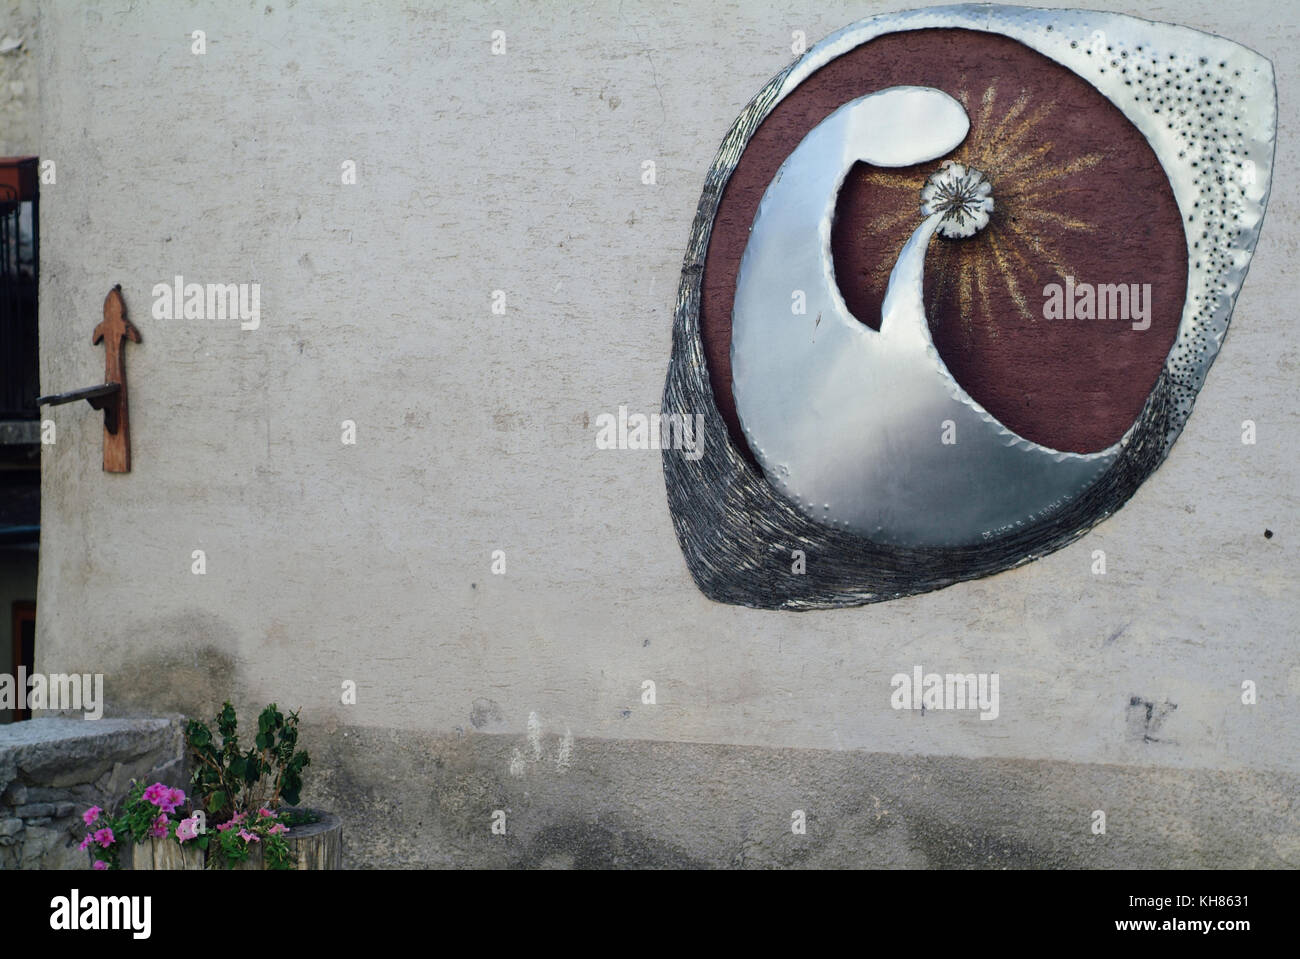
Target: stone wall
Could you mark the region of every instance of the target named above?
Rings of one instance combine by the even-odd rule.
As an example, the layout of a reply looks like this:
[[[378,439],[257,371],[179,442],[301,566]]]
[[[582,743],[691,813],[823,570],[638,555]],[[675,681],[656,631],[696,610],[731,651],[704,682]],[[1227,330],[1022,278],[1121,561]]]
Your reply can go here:
[[[87,868],[87,855],[76,847],[85,833],[81,815],[91,804],[111,809],[124,795],[132,779],[146,779],[183,787],[184,776],[182,723],[177,719],[126,719],[87,721],[82,719],[42,718],[0,727],[0,869]]]

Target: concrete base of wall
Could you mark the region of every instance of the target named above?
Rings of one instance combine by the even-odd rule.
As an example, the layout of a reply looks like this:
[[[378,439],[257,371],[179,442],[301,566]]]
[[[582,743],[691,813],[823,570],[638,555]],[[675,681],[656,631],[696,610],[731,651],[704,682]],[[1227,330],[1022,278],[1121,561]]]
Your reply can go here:
[[[636,741],[563,739],[474,733],[445,737],[388,729],[342,727],[304,729],[303,742],[312,754],[304,801],[340,813],[345,823],[344,867],[519,867],[532,868],[654,867],[1074,868],[1251,868],[1300,866],[1300,820],[1296,778],[1280,774],[881,754]],[[806,835],[791,830],[796,809],[806,814]],[[504,812],[505,835],[492,833],[495,810]],[[1105,812],[1105,834],[1093,834],[1096,809]]]
[[[1284,774],[804,750],[469,732],[443,736],[392,729],[317,726],[304,729],[302,741],[312,755],[303,802],[338,813],[345,823],[344,867],[717,868],[1247,868],[1300,867],[1300,782]],[[0,729],[0,868],[87,868],[85,854],[76,850],[80,812],[92,804],[111,806],[133,778],[161,779],[183,787],[180,724],[170,719],[84,721],[51,717]],[[1105,812],[1105,834],[1094,833],[1097,810]],[[798,810],[807,824],[803,835],[791,829]]]

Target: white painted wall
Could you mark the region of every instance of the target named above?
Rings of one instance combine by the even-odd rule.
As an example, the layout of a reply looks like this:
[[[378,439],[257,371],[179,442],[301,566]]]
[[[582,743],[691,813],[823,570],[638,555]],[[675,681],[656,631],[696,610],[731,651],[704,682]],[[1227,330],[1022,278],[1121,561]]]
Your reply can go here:
[[[0,5],[0,156],[30,155],[39,140],[39,119],[36,51],[40,45],[37,28],[38,15],[36,0],[5,0]]]
[[[690,582],[669,521],[658,454],[596,450],[594,417],[605,410],[659,408],[681,257],[706,169],[735,114],[789,58],[792,29],[815,39],[888,3],[671,3],[456,3],[434,10],[388,2],[118,3],[41,5],[42,158],[57,160],[58,185],[43,187],[42,387],[55,391],[97,382],[104,359],[89,343],[105,292],[118,281],[145,341],[128,352],[135,471],[123,477],[100,472],[100,418],[84,406],[56,408],[58,443],[45,449],[38,649],[46,668],[106,671],[109,698],[125,701],[151,656],[183,661],[214,643],[237,659],[231,692],[246,703],[302,704],[308,720],[440,731],[467,726],[474,699],[494,700],[504,718],[486,728],[521,733],[531,711],[552,731],[575,735],[1204,767],[1300,770],[1300,655],[1296,646],[1300,425],[1294,395],[1300,353],[1294,328],[1296,97],[1283,88],[1277,187],[1230,335],[1173,455],[1122,512],[1074,546],[1020,570],[927,596],[854,610],[795,616],[711,604]],[[1283,84],[1294,84],[1300,9],[1288,3],[1147,3],[1143,14],[1221,33],[1272,57]],[[913,667],[1001,674],[1001,718],[892,712],[888,678]],[[151,288],[179,274],[192,281],[261,283],[261,327],[151,318]],[[1124,717],[1131,694],[1178,703],[1157,746],[1128,739]],[[1259,705],[1239,705],[1242,679],[1259,683]],[[343,679],[359,682],[359,704],[338,703]],[[640,705],[641,680],[657,682],[659,705]],[[357,161],[359,184],[340,185],[340,163]],[[1259,444],[1242,446],[1240,423],[1257,421]],[[1106,550],[1108,575],[1090,574],[1092,550]],[[357,446],[340,444],[343,419],[358,423]],[[191,575],[191,550],[206,550],[207,575]],[[507,574],[490,574],[492,550],[506,551]],[[656,160],[658,184],[641,185],[644,159]],[[488,309],[496,288],[508,294],[504,318]],[[206,30],[207,54],[191,54],[193,29]],[[495,29],[506,31],[507,55],[489,53]]]

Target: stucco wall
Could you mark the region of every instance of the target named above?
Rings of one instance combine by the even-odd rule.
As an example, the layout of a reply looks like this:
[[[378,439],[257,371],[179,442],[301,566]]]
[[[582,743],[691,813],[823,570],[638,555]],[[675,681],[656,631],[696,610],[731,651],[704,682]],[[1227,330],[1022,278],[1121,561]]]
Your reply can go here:
[[[1258,773],[1243,801],[1255,801],[1300,771],[1300,656],[1295,647],[1299,428],[1291,270],[1296,202],[1285,187],[1296,158],[1294,76],[1300,12],[1288,3],[1149,3],[1141,13],[1226,35],[1273,58],[1281,86],[1277,187],[1229,337],[1172,456],[1122,511],[1074,546],[1012,572],[916,598],[836,613],[778,614],[711,604],[691,584],[668,517],[658,453],[597,450],[594,419],[602,412],[659,409],[681,256],[705,172],[728,125],[761,84],[791,59],[791,30],[814,40],[887,4],[736,4],[455,4],[431,11],[392,4],[258,2],[244,5],[50,2],[40,9],[41,158],[57,161],[57,185],[42,187],[42,388],[57,391],[99,381],[104,356],[89,344],[105,293],[118,282],[144,342],[128,349],[134,471],[101,473],[100,417],[81,405],[54,409],[58,442],[44,449],[38,659],[41,669],[105,672],[109,713],[209,710],[230,695],[243,705],[299,705],[338,765],[314,770],[338,800],[389,776],[420,792],[419,768],[373,767],[340,737],[377,737],[413,763],[429,737],[500,736],[526,759],[569,747],[573,765],[608,739],[633,771],[608,778],[636,822],[636,741],[658,741],[683,763],[692,743],[764,751],[795,749],[1113,765],[1151,777]],[[889,678],[920,663],[926,670],[999,673],[1001,716],[892,711]],[[153,319],[151,290],[180,273],[188,282],[261,283],[261,323]],[[737,766],[703,760],[696,770],[730,794],[745,791]],[[509,785],[511,748],[476,748],[482,768]],[[463,779],[467,824],[495,800]],[[428,858],[418,843],[405,853],[372,849],[365,862]],[[1224,825],[1223,849],[1254,842],[1245,825]],[[1103,794],[1080,799],[1080,834]],[[1135,697],[1165,716],[1155,735]],[[1242,680],[1258,684],[1259,704],[1241,704]],[[528,774],[564,777],[566,765],[549,761]],[[1242,420],[1256,421],[1258,443],[1242,445]],[[642,681],[656,682],[657,705],[641,704]],[[344,160],[357,163],[357,184],[339,182]],[[356,422],[356,445],[341,443],[341,421]],[[506,32],[506,55],[491,54],[493,30]],[[206,54],[190,52],[195,29],[206,30]],[[1106,551],[1107,575],[1092,574],[1095,549]],[[192,574],[193,550],[206,552],[206,575]],[[355,706],[339,698],[346,680],[359,687]],[[656,184],[642,183],[643,160],[656,162]],[[493,550],[505,551],[505,575],[492,573]],[[506,314],[491,312],[496,289],[506,291]],[[776,817],[798,797],[772,796]]]
[[[37,5],[36,0],[7,0],[0,8],[0,156],[29,155],[35,151],[39,138],[37,50],[39,46]]]

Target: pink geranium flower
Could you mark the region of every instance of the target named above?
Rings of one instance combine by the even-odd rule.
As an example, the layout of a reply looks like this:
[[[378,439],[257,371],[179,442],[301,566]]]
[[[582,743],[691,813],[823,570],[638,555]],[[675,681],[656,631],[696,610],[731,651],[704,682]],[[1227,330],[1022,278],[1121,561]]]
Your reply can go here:
[[[91,845],[92,841],[92,837],[89,833],[83,839],[78,848],[84,851]]]
[[[99,843],[101,847],[106,848],[114,843],[115,838],[111,828],[107,827],[98,830],[92,835],[95,842]]]
[[[289,827],[283,823],[278,822],[268,830],[271,835],[275,835],[289,832]]]
[[[108,863],[102,860],[96,860],[93,864],[93,869],[99,871],[103,871],[108,869]]]
[[[157,807],[164,813],[170,814],[179,806],[185,802],[186,796],[182,790],[169,787],[161,783],[155,783],[146,789],[142,795],[144,799]]]
[[[149,831],[149,835],[155,838],[165,838],[167,835],[167,825],[169,821],[166,813],[162,813],[154,822]]]
[[[259,816],[264,818],[269,817],[273,818],[275,815],[275,813],[268,809],[264,807],[259,810]]]
[[[193,816],[180,821],[177,826],[176,836],[179,842],[183,842],[197,838],[198,834],[198,818]]]
[[[241,829],[238,836],[246,842],[259,842],[260,838],[256,834],[251,833],[245,829]]]
[[[157,782],[143,790],[142,798],[156,806],[160,804],[168,789],[164,784]]]
[[[94,805],[86,810],[83,814],[83,821],[88,827],[98,818],[102,811],[101,807]]]
[[[240,813],[235,815],[225,823],[221,824],[217,826],[218,831],[225,831],[236,827],[243,823],[247,816],[247,813]]]

